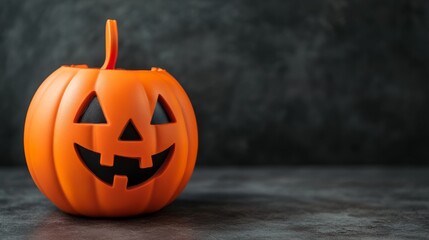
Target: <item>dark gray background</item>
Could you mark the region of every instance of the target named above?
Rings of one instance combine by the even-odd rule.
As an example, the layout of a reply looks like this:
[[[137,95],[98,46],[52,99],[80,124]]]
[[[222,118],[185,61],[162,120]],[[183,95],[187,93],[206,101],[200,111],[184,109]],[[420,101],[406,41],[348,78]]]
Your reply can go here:
[[[165,68],[175,76],[187,91],[195,107],[200,133],[199,165],[304,164],[427,164],[429,160],[429,1],[360,0],[352,1],[330,0],[304,1],[300,0],[276,1],[244,0],[152,1],[130,0],[57,1],[51,0],[0,0],[0,165],[24,165],[22,138],[25,113],[32,96],[42,81],[60,65],[86,63],[93,67],[101,66],[104,59],[104,26],[107,18],[118,19],[120,49],[117,67],[139,69],[154,66]]]

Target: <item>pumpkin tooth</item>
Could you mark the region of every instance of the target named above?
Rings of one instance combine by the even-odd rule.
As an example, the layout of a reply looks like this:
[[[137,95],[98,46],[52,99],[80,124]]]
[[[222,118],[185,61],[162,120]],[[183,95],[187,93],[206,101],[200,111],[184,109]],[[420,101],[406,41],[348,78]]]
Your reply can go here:
[[[101,154],[100,161],[100,165],[104,166],[108,166],[110,167],[114,166],[114,156],[109,154]]]
[[[142,168],[149,168],[153,167],[153,163],[151,158],[149,157],[150,158],[146,158],[140,159],[139,167]]]
[[[114,175],[113,186],[114,188],[121,189],[126,189],[128,188],[129,180],[127,176],[121,175]]]

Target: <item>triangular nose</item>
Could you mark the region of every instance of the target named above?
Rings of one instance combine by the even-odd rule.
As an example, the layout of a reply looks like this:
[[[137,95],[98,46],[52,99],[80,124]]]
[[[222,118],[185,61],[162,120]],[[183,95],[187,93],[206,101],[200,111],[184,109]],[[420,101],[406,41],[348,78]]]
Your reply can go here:
[[[137,141],[142,140],[142,138],[136,128],[131,119],[130,119],[121,134],[119,138],[119,140],[126,141]]]

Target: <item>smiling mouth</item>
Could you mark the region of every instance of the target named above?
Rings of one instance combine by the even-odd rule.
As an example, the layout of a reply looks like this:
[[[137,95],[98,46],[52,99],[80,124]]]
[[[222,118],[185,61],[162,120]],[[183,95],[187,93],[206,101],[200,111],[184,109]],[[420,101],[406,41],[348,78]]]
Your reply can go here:
[[[114,166],[104,166],[100,164],[100,158],[101,154],[88,149],[76,143],[74,143],[75,149],[81,161],[97,178],[108,185],[113,186],[114,178],[115,175],[127,176],[127,189],[139,185],[155,175],[162,166],[167,164],[174,150],[174,144],[169,147],[165,150],[153,155],[152,156],[152,167],[146,168],[140,168],[140,158],[133,158],[115,155],[114,158]]]

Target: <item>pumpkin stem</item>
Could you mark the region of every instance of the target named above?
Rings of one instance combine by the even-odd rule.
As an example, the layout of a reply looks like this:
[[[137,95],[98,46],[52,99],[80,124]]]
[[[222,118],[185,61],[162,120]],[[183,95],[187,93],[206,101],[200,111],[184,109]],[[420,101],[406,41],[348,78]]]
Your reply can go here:
[[[108,19],[106,23],[106,28],[105,32],[106,38],[106,54],[105,61],[101,69],[114,69],[115,67],[116,62],[118,53],[118,38],[117,25],[116,20],[114,20]]]

